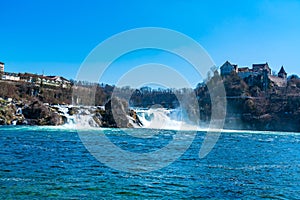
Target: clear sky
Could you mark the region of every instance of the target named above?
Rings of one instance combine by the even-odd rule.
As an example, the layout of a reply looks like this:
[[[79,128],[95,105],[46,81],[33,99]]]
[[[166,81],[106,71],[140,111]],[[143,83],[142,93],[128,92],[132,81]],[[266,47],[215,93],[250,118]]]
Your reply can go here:
[[[300,74],[300,1],[284,0],[265,1],[241,0],[232,1],[170,0],[133,1],[129,0],[119,1],[103,1],[51,0],[46,1],[34,0],[21,1],[17,0],[0,0],[0,60],[6,64],[6,71],[15,72],[29,72],[41,74],[44,70],[45,75],[61,75],[67,78],[75,78],[80,65],[91,50],[104,40],[113,35],[129,29],[143,27],[160,27],[172,29],[186,34],[201,44],[207,51],[218,67],[228,60],[241,66],[250,66],[254,63],[261,63],[268,62],[272,69],[278,71],[283,64],[288,74]],[[114,73],[112,72],[111,77],[107,77],[106,82],[110,83],[110,78],[113,79]],[[195,78],[194,83],[198,82]]]

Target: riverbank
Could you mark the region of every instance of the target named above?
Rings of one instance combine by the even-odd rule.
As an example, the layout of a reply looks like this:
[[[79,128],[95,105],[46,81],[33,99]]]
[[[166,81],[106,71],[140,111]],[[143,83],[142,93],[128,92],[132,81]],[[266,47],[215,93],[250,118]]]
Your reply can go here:
[[[208,127],[208,123],[201,123],[202,125],[198,127],[198,126],[186,123],[183,121],[188,121],[188,118],[183,119],[180,110],[174,109],[171,111],[167,109],[151,110],[143,110],[142,114],[140,110],[134,110],[129,108],[128,103],[120,99],[115,100],[113,110],[109,100],[105,106],[85,106],[63,105],[51,105],[47,103],[43,103],[37,99],[27,100],[17,100],[0,98],[0,125],[17,125],[40,126],[57,126],[90,128],[97,128],[101,127],[112,128],[138,128],[142,127],[147,128],[160,128],[184,130],[197,130],[203,128]],[[292,117],[288,112],[280,118],[276,118],[271,115],[264,115],[260,117],[256,117],[252,115],[248,115],[231,117],[227,116],[225,120],[224,129],[233,130],[273,131],[300,132],[298,123],[293,123],[299,119],[297,118],[291,119]],[[173,118],[170,116],[179,116],[178,119]],[[152,125],[160,125],[154,127]]]

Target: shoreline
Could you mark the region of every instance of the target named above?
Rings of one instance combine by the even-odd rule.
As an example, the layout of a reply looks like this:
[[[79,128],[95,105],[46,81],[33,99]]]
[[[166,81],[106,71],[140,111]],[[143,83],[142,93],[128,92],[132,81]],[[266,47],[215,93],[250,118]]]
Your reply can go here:
[[[0,98],[0,125],[15,126],[45,126],[60,127],[65,126],[66,129],[70,128],[76,130],[80,127],[83,129],[98,128],[148,128],[143,126],[136,111],[142,110],[146,112],[147,108],[139,108],[136,110],[131,109],[123,100],[119,99],[117,101],[117,105],[126,105],[117,109],[121,112],[121,116],[119,120],[124,120],[116,123],[111,110],[111,100],[104,106],[90,106],[64,105],[43,103],[36,99],[32,101],[28,100],[23,101],[21,100],[18,101],[10,99],[6,100]],[[247,124],[242,123],[240,118],[235,118],[236,122],[234,122],[228,123],[227,119],[222,130],[226,131],[230,130],[239,131],[258,131],[281,132],[300,132],[300,130],[292,127],[279,124],[282,128],[277,129],[268,127],[268,124],[264,124],[258,128],[252,128]],[[194,131],[205,131],[209,128],[200,128],[198,129],[192,129],[190,130],[186,129],[167,128],[161,130],[171,130]],[[83,123],[82,125],[76,125],[76,121]],[[239,124],[239,126],[235,127],[231,124]],[[252,123],[252,127],[255,127],[256,123]],[[203,126],[209,123],[202,122]]]

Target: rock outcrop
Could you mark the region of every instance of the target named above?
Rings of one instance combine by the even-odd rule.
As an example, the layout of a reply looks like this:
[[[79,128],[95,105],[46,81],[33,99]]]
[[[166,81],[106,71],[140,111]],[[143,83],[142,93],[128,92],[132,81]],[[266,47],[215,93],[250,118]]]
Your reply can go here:
[[[134,110],[130,110],[127,102],[119,98],[115,98],[110,100],[105,104],[105,108],[101,107],[91,106],[82,107],[70,106],[53,106],[43,103],[36,99],[32,101],[28,100],[23,101],[17,101],[0,99],[0,125],[35,125],[42,126],[46,125],[57,126],[69,123],[71,118],[75,119],[71,123],[85,123],[92,127],[128,128],[142,126],[142,124]]]
[[[64,121],[61,115],[54,109],[52,109],[48,106],[39,101],[35,101],[29,105],[24,107],[22,110],[22,112],[25,118],[26,118],[29,125],[53,125],[55,126],[64,124]]]
[[[0,99],[0,125],[11,125],[13,124],[20,125],[24,123],[24,117],[18,110],[17,104],[16,104],[11,100],[8,101],[1,98]]]
[[[103,126],[106,127],[112,127],[117,128],[115,127],[124,128],[133,127],[132,124],[129,123],[129,120],[127,116],[129,111],[129,107],[127,102],[119,98],[115,97],[108,101],[105,105],[105,111],[102,116]]]
[[[140,120],[137,114],[134,110],[130,110],[129,112],[129,116],[132,117],[133,121],[133,123],[134,123],[141,127],[143,126],[143,124]]]

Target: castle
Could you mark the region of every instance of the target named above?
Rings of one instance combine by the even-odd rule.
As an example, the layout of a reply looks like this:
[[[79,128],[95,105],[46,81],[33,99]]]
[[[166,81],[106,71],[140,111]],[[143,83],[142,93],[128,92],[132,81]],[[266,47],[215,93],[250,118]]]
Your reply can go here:
[[[253,80],[258,77],[260,77],[262,85],[266,88],[271,84],[280,87],[286,87],[287,83],[287,74],[283,66],[281,68],[277,75],[272,75],[271,70],[268,63],[258,64],[253,64],[251,69],[248,67],[243,67],[239,68],[237,64],[231,64],[228,60],[220,68],[221,76],[224,77],[231,75],[232,73],[236,73],[239,77],[247,81],[248,85],[253,85]],[[4,80],[13,81],[20,81],[38,84],[42,84],[46,85],[66,88],[70,87],[71,83],[70,81],[62,77],[58,76],[49,76],[39,75],[27,73],[21,74],[23,73],[12,73],[4,72],[4,63],[0,61],[0,79]]]
[[[283,66],[281,68],[277,75],[272,75],[271,70],[271,69],[268,64],[269,63],[257,64],[253,64],[251,70],[249,67],[245,67],[239,68],[237,64],[232,64],[228,61],[226,61],[220,68],[222,78],[228,76],[233,73],[236,73],[239,77],[243,79],[247,79],[248,84],[251,85],[253,84],[253,79],[260,76],[262,84],[266,89],[269,84],[272,84],[279,87],[286,87],[287,83],[287,74]]]

